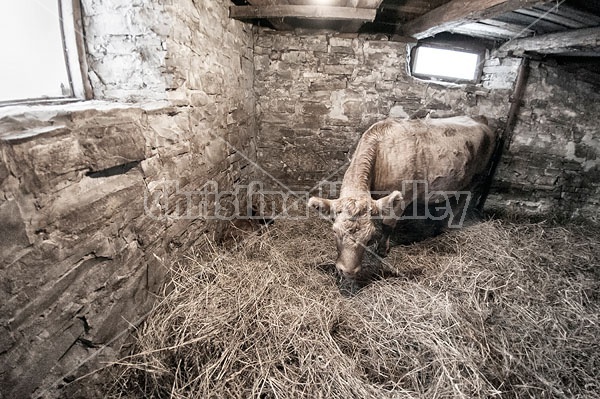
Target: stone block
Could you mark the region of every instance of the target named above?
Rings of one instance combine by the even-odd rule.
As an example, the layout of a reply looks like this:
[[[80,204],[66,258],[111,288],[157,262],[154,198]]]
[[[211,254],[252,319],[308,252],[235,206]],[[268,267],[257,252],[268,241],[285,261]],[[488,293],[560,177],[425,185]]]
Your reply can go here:
[[[202,74],[200,78],[201,83],[201,87],[198,88],[209,94],[218,94],[222,92],[224,85],[224,77],[220,74],[211,72],[207,72]]]
[[[310,52],[306,51],[296,51],[292,50],[294,51],[289,51],[281,53],[280,60],[285,63],[294,64],[305,63],[312,60],[314,58]]]
[[[254,71],[252,30],[247,24],[227,19],[228,5],[214,1],[182,2],[176,6],[141,0],[83,1],[90,72],[95,98],[129,102],[170,100],[172,107],[155,107],[152,111],[138,104],[102,106],[89,103],[76,110],[71,104],[58,111],[27,110],[7,124],[0,120],[0,132],[14,131],[20,138],[2,141],[0,172],[0,225],[10,229],[10,239],[0,242],[0,256],[11,264],[0,268],[0,326],[10,326],[10,335],[2,334],[0,346],[0,389],[5,397],[78,397],[73,383],[69,388],[72,395],[58,387],[48,388],[67,372],[77,369],[69,378],[75,378],[98,367],[96,357],[84,368],[76,368],[94,349],[82,347],[79,337],[99,345],[109,343],[107,362],[116,358],[122,340],[114,338],[151,306],[150,292],[158,292],[164,279],[164,266],[148,260],[180,256],[207,228],[205,222],[156,220],[146,213],[144,199],[148,188],[161,179],[177,182],[191,190],[214,178],[226,188],[241,177],[241,156],[216,137],[233,142],[240,151],[251,154],[254,131]],[[298,40],[294,51],[309,53],[328,47],[311,39]],[[273,79],[294,81],[296,68],[289,66],[282,74],[272,73]]]
[[[405,55],[407,47],[406,43],[393,41],[383,40],[369,40],[364,42],[364,49],[365,53],[377,53],[379,52],[392,55],[393,56],[401,57]]]
[[[332,77],[324,79],[318,81],[314,81],[310,83],[310,91],[319,91],[324,90],[331,91],[335,90],[344,89],[347,87],[347,79],[344,77]]]
[[[327,64],[319,66],[318,71],[330,75],[352,75],[355,69],[354,65],[329,65]]]
[[[87,159],[86,166],[92,171],[97,171],[136,161],[140,161],[146,157],[146,149],[144,137],[140,126],[134,123],[127,123],[110,126],[94,127],[86,129],[80,133],[79,145],[81,149],[83,158]]]
[[[357,58],[355,55],[346,53],[337,53],[323,53],[318,55],[318,58],[321,62],[321,64],[336,65],[358,65],[363,63],[363,58]]]
[[[316,117],[325,115],[329,113],[329,107],[325,104],[321,103],[309,102],[305,102],[301,104],[302,114],[315,116]]]
[[[329,38],[329,45],[332,47],[343,47],[352,48],[353,46],[353,41],[356,39],[333,36]]]

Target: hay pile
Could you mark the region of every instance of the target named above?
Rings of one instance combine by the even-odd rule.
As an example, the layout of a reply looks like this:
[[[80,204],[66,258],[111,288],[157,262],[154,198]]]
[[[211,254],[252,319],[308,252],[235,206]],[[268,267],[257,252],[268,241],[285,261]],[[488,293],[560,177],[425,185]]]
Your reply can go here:
[[[331,264],[336,254],[328,221],[314,220],[273,225],[261,236],[252,238],[232,253],[207,246],[172,268],[170,291],[138,334],[135,353],[112,368],[117,382],[109,388],[111,397],[236,398],[382,398],[597,397],[600,387],[600,306],[599,289],[600,231],[596,228],[490,220],[408,246],[394,247],[383,268],[397,275],[370,283],[354,295],[342,295],[335,277],[325,265]]]

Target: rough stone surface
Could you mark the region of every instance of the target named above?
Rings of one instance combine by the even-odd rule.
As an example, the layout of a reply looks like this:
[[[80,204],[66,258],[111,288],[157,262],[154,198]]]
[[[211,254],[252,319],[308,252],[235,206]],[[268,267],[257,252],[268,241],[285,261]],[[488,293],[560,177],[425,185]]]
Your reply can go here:
[[[342,175],[358,138],[372,123],[385,118],[441,117],[466,114],[487,116],[494,128],[504,127],[519,60],[492,55],[486,61],[481,85],[453,86],[420,81],[407,74],[407,44],[381,38],[327,34],[298,35],[259,29],[256,35],[250,26],[228,18],[228,3],[214,0],[83,0],[90,78],[97,101],[57,106],[23,106],[0,110],[0,382],[1,397],[94,397],[91,379],[78,384],[71,381],[118,355],[130,325],[140,321],[164,281],[165,265],[181,256],[203,233],[217,238],[225,233],[226,224],[196,217],[202,205],[188,201],[190,193],[205,192],[216,184],[227,190],[254,177],[260,177],[265,188],[308,191],[324,180],[334,181]],[[598,85],[553,65],[532,63],[531,75],[511,146],[500,168],[490,201],[499,206],[513,206],[534,211],[560,210],[572,215],[598,217],[599,179]],[[213,203],[207,211],[229,215],[233,210],[226,205],[218,210]],[[257,157],[262,170],[255,171],[250,165]]]
[[[166,10],[166,1],[149,1],[139,0],[135,1],[113,0],[104,1],[94,0],[82,0],[83,22],[87,47],[87,60],[90,70],[88,75],[94,91],[94,98],[112,99],[122,101],[142,101],[166,99],[168,94],[165,90],[172,78],[167,74],[167,37],[175,20]],[[189,31],[189,26],[178,28]]]
[[[522,60],[493,52],[486,57],[480,84],[455,86],[429,83],[411,77],[407,70],[407,44],[366,37],[350,37],[327,34],[308,36],[276,33],[263,29],[258,31],[255,41],[255,89],[257,98],[258,138],[258,159],[265,172],[264,180],[274,188],[285,186],[295,191],[322,189],[324,195],[336,195],[334,187],[321,181],[337,181],[344,172],[358,138],[372,123],[385,118],[443,117],[457,115],[485,115],[493,127],[502,131],[507,119],[511,95]],[[572,216],[598,217],[600,190],[599,162],[600,136],[596,120],[599,113],[598,76],[594,79],[571,68],[563,69],[548,62],[544,64],[534,62],[514,133],[512,145],[499,168],[489,201],[489,205],[535,212],[554,212]]]
[[[97,101],[57,106],[22,106],[0,111],[0,391],[3,398],[94,396],[92,379],[69,385],[74,379],[100,366],[102,361],[114,359],[124,341],[129,326],[139,323],[165,279],[166,265],[180,257],[203,233],[218,238],[226,224],[199,218],[197,211],[184,218],[187,204],[181,192],[199,192],[208,181],[216,181],[221,189],[230,188],[248,176],[247,159],[254,157],[253,35],[251,26],[229,19],[227,3],[218,1],[83,0],[91,81]],[[90,393],[81,390],[90,386]]]
[[[534,61],[530,67],[530,74],[510,150],[504,157],[497,173],[493,196],[489,200],[500,206],[507,206],[532,212],[560,212],[572,216],[579,216],[597,219],[600,214],[600,130],[597,125],[600,112],[599,79],[594,83],[583,81],[578,73],[550,63],[541,64]]]
[[[359,136],[374,122],[388,117],[409,118],[430,116],[441,117],[460,115],[485,115],[494,127],[503,125],[509,106],[509,98],[516,73],[516,68],[511,80],[507,76],[495,78],[484,74],[484,85],[457,86],[428,83],[411,77],[407,71],[407,43],[372,39],[368,37],[342,37],[331,34],[308,36],[274,33],[268,30],[259,30],[255,43],[255,89],[257,97],[258,137],[257,141],[259,162],[266,172],[293,190],[305,191],[317,186],[321,180],[336,180],[343,172]],[[488,70],[493,73],[495,63],[490,58]],[[516,65],[514,60],[506,60],[505,65]],[[264,178],[274,187],[273,178]]]

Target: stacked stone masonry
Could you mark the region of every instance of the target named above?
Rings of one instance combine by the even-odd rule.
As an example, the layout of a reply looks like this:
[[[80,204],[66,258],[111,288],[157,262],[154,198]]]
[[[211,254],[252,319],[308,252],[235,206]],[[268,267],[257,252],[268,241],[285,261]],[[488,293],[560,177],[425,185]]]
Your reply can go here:
[[[255,83],[258,131],[257,149],[259,162],[269,175],[264,179],[274,187],[284,185],[295,191],[319,190],[335,195],[323,181],[335,181],[340,179],[360,135],[374,122],[386,118],[444,117],[458,115],[484,115],[499,133],[504,129],[521,60],[492,52],[487,54],[480,85],[442,85],[412,78],[408,70],[409,45],[378,36],[348,36],[332,34],[308,35],[282,34],[260,29],[255,40]],[[598,217],[599,179],[597,154],[600,149],[600,136],[595,119],[598,114],[598,84],[550,63],[533,62],[523,104],[519,112],[513,136],[513,144],[500,165],[489,201],[489,206],[536,212],[550,212],[591,217]]]
[[[227,3],[209,0],[157,1],[139,0],[82,1],[90,77],[95,101],[61,105],[0,108],[0,372],[0,398],[73,397],[76,389],[81,397],[93,397],[93,377],[76,385],[67,383],[116,357],[130,327],[141,321],[162,288],[167,267],[204,235],[217,239],[226,230],[226,223],[212,222],[180,211],[177,190],[193,192],[214,181],[226,190],[247,178],[249,161],[254,155],[253,35],[251,26],[228,18]],[[241,157],[233,148],[239,149],[246,157]]]
[[[600,215],[600,131],[597,120],[600,113],[600,80],[597,75],[595,81],[584,79],[585,71],[567,69],[551,62],[541,63],[532,61],[528,81],[510,149],[502,161],[493,189],[493,201],[496,205],[522,211],[538,213],[550,213],[597,219]]]
[[[167,264],[178,259],[204,235],[217,239],[226,232],[228,224],[199,217],[183,217],[178,192],[197,192],[210,183],[228,191],[257,178],[267,189],[308,191],[322,180],[339,180],[360,136],[373,122],[389,117],[403,118],[484,115],[498,131],[504,127],[520,59],[487,54],[481,85],[446,85],[414,79],[408,72],[409,44],[378,36],[280,33],[228,19],[228,3],[214,0],[108,0],[83,0],[84,22],[90,80],[96,100],[66,105],[24,106],[0,110],[0,355],[0,397],[68,397],[76,388],[81,396],[94,396],[69,382],[117,356],[130,325],[140,321],[164,283]],[[534,63],[510,148],[499,168],[490,201],[490,205],[597,218],[600,184],[597,155],[600,148],[600,134],[595,120],[600,102],[596,84],[549,62]]]
[[[327,34],[304,36],[274,33],[267,30],[260,30],[255,41],[255,87],[257,102],[258,135],[257,146],[259,162],[270,175],[294,190],[304,191],[316,187],[322,179],[331,180],[339,179],[361,134],[374,122],[390,117],[400,118],[441,117],[460,115],[486,115],[494,129],[504,123],[509,107],[509,98],[519,63],[513,60],[488,59],[485,66],[484,85],[446,85],[431,83],[413,78],[408,72],[408,43],[391,41],[384,37],[357,37]],[[490,74],[502,67],[503,74],[496,77]]]

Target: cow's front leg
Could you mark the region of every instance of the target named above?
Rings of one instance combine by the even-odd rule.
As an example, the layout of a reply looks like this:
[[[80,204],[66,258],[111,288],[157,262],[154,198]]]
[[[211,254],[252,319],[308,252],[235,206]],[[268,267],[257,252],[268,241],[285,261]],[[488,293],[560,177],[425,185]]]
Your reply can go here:
[[[396,226],[397,222],[402,216],[406,206],[403,194],[399,191],[394,191],[390,194],[377,200],[375,208],[377,211],[378,215],[382,217],[382,235],[378,243],[377,250],[377,254],[382,257],[386,257],[390,249],[390,236]]]
[[[394,219],[389,221],[383,220],[382,225],[382,234],[380,239],[377,244],[377,255],[381,257],[385,257],[388,255],[390,248],[390,236],[395,228],[396,222]]]

